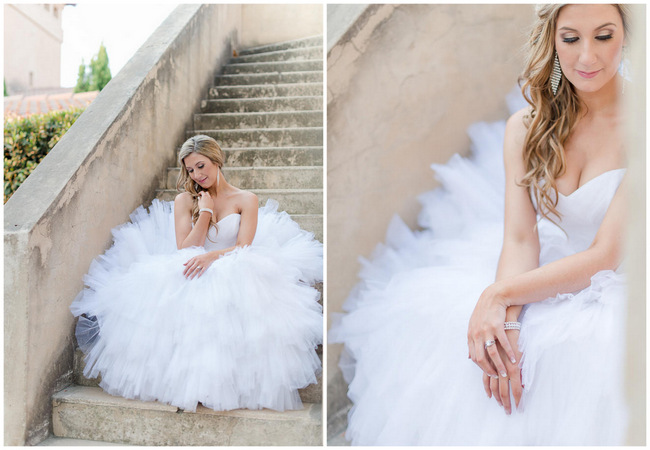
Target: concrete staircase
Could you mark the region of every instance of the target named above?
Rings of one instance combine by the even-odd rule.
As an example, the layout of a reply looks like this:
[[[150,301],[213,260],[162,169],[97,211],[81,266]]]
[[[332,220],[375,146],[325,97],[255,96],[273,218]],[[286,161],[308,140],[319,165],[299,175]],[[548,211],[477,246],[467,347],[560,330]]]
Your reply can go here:
[[[194,128],[186,135],[205,134],[216,138],[227,155],[223,171],[230,184],[257,193],[262,206],[268,198],[273,198],[305,229],[311,231],[322,241],[323,231],[323,91],[322,36],[244,50],[224,68],[194,118]],[[300,411],[240,410],[215,412],[199,405],[195,414],[156,402],[144,402],[111,396],[98,387],[99,379],[88,379],[83,376],[83,354],[77,349],[74,360],[74,384],[53,395],[53,428],[55,440],[61,438],[134,445],[322,445],[322,379],[299,392],[306,408]],[[159,199],[172,200],[177,193],[175,186],[179,168],[173,167],[168,169],[157,195]],[[318,349],[322,361],[322,347]],[[322,282],[317,287],[322,292]]]

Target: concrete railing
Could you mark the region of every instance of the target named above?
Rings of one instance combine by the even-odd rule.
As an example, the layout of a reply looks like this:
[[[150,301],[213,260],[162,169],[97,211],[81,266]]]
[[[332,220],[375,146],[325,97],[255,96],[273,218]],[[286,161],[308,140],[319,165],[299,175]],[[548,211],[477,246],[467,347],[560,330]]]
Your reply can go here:
[[[173,12],[107,86],[5,205],[5,298],[4,317],[5,339],[5,445],[36,444],[50,433],[51,394],[71,381],[73,356],[73,317],[67,307],[83,287],[82,278],[93,259],[107,248],[111,240],[110,228],[126,221],[135,207],[152,198],[166,168],[174,162],[176,150],[184,140],[192,118],[213,81],[217,69],[226,62],[238,44],[242,13],[240,5],[181,5]]]

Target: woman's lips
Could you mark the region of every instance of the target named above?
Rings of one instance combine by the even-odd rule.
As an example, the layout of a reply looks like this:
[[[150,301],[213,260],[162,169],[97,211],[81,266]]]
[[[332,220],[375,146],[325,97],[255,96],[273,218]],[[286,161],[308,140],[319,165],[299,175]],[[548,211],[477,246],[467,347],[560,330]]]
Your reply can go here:
[[[591,72],[585,72],[577,70],[578,73],[581,77],[585,78],[590,79],[596,76],[599,72],[599,70]]]
[[[202,184],[206,181],[208,177],[203,178],[205,179],[198,180],[198,183]]]

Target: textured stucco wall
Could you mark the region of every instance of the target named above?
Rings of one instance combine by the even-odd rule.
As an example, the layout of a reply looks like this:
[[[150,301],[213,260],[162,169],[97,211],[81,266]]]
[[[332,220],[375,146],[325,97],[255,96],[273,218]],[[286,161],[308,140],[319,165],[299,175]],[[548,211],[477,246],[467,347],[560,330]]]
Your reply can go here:
[[[533,16],[533,5],[372,5],[328,54],[328,167],[328,267],[327,292],[328,314],[338,311],[355,282],[359,266],[357,256],[369,256],[375,245],[383,240],[389,220],[396,212],[413,228],[419,208],[416,198],[418,194],[436,186],[429,164],[446,162],[454,152],[468,153],[470,143],[465,131],[471,122],[503,119],[507,117],[505,96],[515,85],[522,67],[523,55],[522,51]],[[328,348],[328,414],[333,414],[345,404],[345,390],[337,364],[340,348],[331,344]]]
[[[323,4],[316,3],[314,4],[247,4],[242,6],[242,30],[240,42],[242,48],[245,48],[323,34]]]
[[[128,215],[140,204],[151,199],[168,165],[174,163],[176,150],[184,140],[193,116],[220,66],[225,63],[238,43],[238,34],[241,24],[241,7],[236,5],[180,5],[105,88],[5,206],[5,290],[4,294],[5,374],[5,445],[34,444],[43,439],[51,429],[51,394],[71,381],[73,346],[73,318],[68,307],[82,287],[82,276],[87,272],[90,262],[111,244],[110,228],[128,220]]]
[[[627,356],[626,388],[630,417],[630,423],[626,445],[642,446],[646,445],[646,308],[646,229],[646,153],[647,149],[646,128],[646,14],[645,5],[631,5],[632,33],[628,47],[631,66],[632,82],[626,86],[625,102],[627,150],[629,155],[628,172],[632,188],[628,199],[629,217],[627,232],[626,263],[629,285],[628,297]]]
[[[4,78],[10,94],[38,88],[60,88],[61,47],[63,36],[61,16],[63,4],[49,5],[47,10],[43,4],[6,4],[4,8]]]

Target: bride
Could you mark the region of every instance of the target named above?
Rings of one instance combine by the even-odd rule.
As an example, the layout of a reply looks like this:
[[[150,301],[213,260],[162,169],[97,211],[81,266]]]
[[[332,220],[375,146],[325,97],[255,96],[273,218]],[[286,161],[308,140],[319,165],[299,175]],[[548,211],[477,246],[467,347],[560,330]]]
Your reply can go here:
[[[359,445],[612,445],[623,443],[627,420],[622,388],[624,344],[625,281],[621,270],[626,188],[620,102],[623,81],[618,73],[627,31],[626,8],[620,5],[555,5],[538,7],[522,79],[522,92],[530,106],[513,113],[503,130],[499,125],[480,125],[474,160],[455,159],[437,168],[444,188],[426,197],[422,214],[428,218],[429,228],[417,234],[395,227],[388,239],[401,245],[379,251],[346,303],[347,313],[332,327],[329,342],[342,342],[353,369],[346,373],[352,405],[346,437]],[[503,132],[504,174],[493,168],[497,156],[488,143]],[[474,220],[459,225],[447,213],[460,204],[464,211],[475,210]],[[473,183],[475,191],[468,195],[467,183]]]
[[[277,410],[300,409],[302,405],[297,390],[315,382],[322,366],[315,349],[322,341],[322,316],[318,291],[311,286],[322,279],[322,244],[300,228],[286,213],[277,211],[278,203],[271,200],[260,211],[256,195],[232,186],[225,179],[221,170],[225,155],[215,140],[204,134],[187,139],[179,151],[180,172],[178,186],[183,189],[173,203],[154,200],[149,213],[141,206],[131,216],[132,221],[113,230],[114,244],[106,253],[95,260],[84,280],[86,286],[70,307],[74,315],[79,317],[76,334],[79,345],[85,354],[85,377],[102,377],[100,386],[110,394],[147,401],[157,400],[194,412],[198,403],[216,410],[271,408]]]

